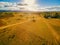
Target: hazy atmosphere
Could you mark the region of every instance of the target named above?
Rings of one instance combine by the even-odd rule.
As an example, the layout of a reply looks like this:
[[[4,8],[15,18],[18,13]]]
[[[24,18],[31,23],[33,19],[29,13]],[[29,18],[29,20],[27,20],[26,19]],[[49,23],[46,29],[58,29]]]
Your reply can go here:
[[[60,0],[0,0],[0,45],[60,45]]]
[[[12,0],[14,1],[10,0],[0,0],[0,10],[17,10],[22,11],[20,10],[25,11],[60,11],[60,0]]]

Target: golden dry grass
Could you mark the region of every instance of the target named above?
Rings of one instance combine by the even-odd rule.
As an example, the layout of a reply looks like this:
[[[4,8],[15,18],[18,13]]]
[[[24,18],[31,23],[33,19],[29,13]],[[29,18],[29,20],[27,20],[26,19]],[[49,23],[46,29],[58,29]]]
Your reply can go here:
[[[59,45],[59,40],[56,39],[54,34],[56,34],[56,36],[59,34],[55,33],[56,32],[55,29],[52,26],[51,24],[55,25],[55,23],[52,23],[52,22],[55,22],[55,19],[54,20],[50,20],[49,19],[47,20],[44,18],[43,17],[39,17],[38,15],[35,15],[35,14],[29,14],[29,15],[28,14],[26,15],[24,12],[23,14],[25,14],[25,15],[23,16],[23,18],[19,17],[19,15],[22,15],[17,13],[17,14],[14,15],[15,17],[10,18],[7,20],[6,19],[1,19],[9,23],[5,26],[0,27],[0,45]],[[56,19],[57,23],[59,23],[60,21],[58,21]],[[19,20],[21,18],[21,20]],[[18,19],[18,21],[16,19]],[[33,20],[35,20],[34,22]],[[48,23],[48,22],[50,22]],[[10,25],[10,24],[12,24]],[[59,24],[58,24],[60,26]],[[52,31],[54,31],[52,32]],[[54,33],[53,33],[54,32]]]

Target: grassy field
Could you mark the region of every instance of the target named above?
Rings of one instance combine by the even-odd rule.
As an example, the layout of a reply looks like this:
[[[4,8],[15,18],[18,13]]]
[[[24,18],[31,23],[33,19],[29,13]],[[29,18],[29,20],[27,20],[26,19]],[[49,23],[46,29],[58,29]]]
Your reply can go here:
[[[60,36],[60,19],[49,19],[48,21],[49,23]]]
[[[8,18],[3,15],[3,14],[7,13],[5,12],[4,11],[2,15],[5,17],[3,18],[0,19],[2,21],[0,23],[3,22],[2,25],[0,24],[1,25],[0,28],[0,45],[60,45],[60,19],[53,18],[49,18],[49,19],[44,18],[42,14],[46,14],[44,13],[32,13],[20,12],[6,12],[11,15],[11,13],[14,15],[12,17],[8,16],[10,17]],[[47,15],[48,15],[48,14],[47,13]]]

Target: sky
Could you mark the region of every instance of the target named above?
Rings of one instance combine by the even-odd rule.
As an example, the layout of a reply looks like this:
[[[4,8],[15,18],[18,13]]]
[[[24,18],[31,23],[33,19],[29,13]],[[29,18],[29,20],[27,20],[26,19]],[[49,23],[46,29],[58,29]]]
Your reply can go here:
[[[60,0],[39,0],[36,2],[40,5],[45,6],[55,6],[60,5]]]
[[[18,10],[25,10],[38,11],[60,11],[60,0],[0,0],[0,10],[12,10],[10,9],[15,10],[15,9]],[[20,3],[25,3],[29,5],[24,6],[26,5],[21,6],[17,4]]]

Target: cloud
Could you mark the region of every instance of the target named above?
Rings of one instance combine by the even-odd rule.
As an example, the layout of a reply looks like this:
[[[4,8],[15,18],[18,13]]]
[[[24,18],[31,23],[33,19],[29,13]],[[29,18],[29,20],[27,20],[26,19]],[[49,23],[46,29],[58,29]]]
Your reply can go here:
[[[26,5],[26,4],[19,3],[15,3],[7,2],[0,2],[0,10],[15,10],[19,11],[23,10],[21,11],[25,10],[23,11],[27,10]]]
[[[55,7],[44,8],[50,11],[60,11],[60,6],[53,6]]]
[[[48,7],[44,8],[46,7],[41,7],[37,4],[30,5],[25,3],[20,2],[22,3],[17,3],[5,2],[0,2],[0,10],[12,10],[25,11],[60,11],[60,6],[56,6]]]
[[[3,6],[3,7],[7,6],[7,7],[12,5],[12,3],[6,2],[0,2],[0,7]]]
[[[5,2],[0,2],[0,10],[20,10],[20,9],[17,5],[17,3]]]

